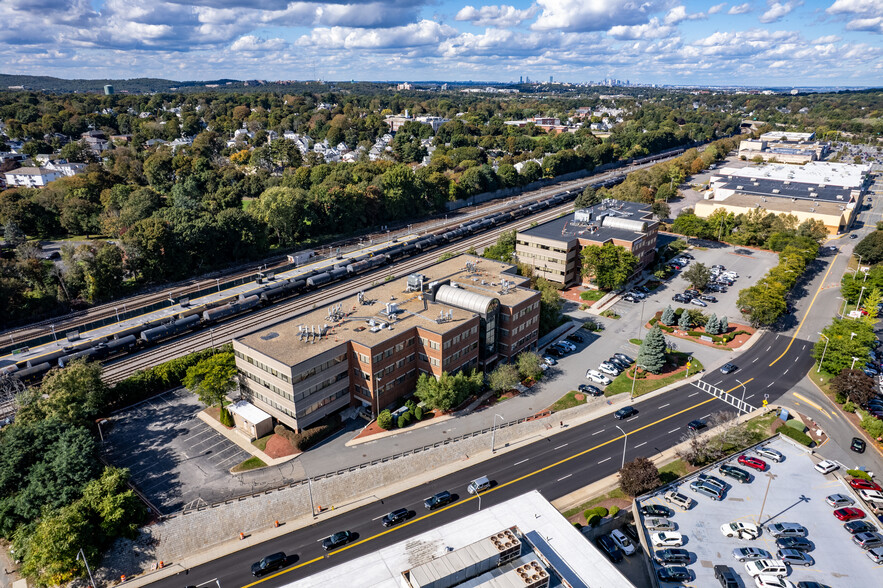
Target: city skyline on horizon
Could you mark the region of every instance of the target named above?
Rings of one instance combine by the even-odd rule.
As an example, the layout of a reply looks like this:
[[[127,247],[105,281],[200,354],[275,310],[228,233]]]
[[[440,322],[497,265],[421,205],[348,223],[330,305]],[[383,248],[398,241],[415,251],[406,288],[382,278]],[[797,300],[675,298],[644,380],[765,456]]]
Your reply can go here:
[[[883,84],[883,0],[759,0],[713,4],[695,1],[569,0],[522,0],[502,5],[483,5],[451,0],[350,0],[340,3],[275,0],[41,0],[38,6],[25,0],[7,0],[0,5],[0,52],[9,74],[42,75],[71,79],[155,77],[172,80],[253,79],[280,80],[408,80],[516,82],[521,75],[543,83],[550,79],[574,84],[616,78],[638,85],[697,86],[872,87]]]

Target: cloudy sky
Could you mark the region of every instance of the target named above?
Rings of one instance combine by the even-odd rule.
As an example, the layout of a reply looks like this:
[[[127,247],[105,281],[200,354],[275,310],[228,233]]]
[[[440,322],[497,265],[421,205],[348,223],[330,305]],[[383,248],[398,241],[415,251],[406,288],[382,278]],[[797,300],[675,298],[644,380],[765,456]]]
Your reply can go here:
[[[160,77],[178,80],[234,79],[419,80],[468,80],[511,81],[523,76],[541,80],[584,81],[613,77],[634,82],[684,84],[883,85],[883,0],[755,0],[717,3],[679,0],[521,0],[506,4],[484,4],[461,0],[346,0],[342,3],[280,0],[0,0],[0,73],[92,78]]]

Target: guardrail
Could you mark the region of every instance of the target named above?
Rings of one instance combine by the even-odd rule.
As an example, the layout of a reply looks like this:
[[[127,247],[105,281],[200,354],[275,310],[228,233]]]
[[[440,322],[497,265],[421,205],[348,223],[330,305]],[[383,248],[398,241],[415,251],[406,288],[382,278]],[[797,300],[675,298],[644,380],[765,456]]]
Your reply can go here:
[[[186,508],[172,513],[159,515],[159,520],[165,520],[242,501],[254,497],[270,494],[274,492],[306,485],[314,481],[331,478],[373,466],[378,465],[437,448],[490,433],[495,429],[503,429],[527,422],[548,417],[552,414],[552,410],[546,410],[534,415],[503,423],[494,427],[487,428],[446,439],[391,455],[378,458],[351,466],[304,479],[292,481],[270,488],[255,491],[242,495],[192,508]],[[142,498],[155,512],[160,513],[149,501],[138,493]]]

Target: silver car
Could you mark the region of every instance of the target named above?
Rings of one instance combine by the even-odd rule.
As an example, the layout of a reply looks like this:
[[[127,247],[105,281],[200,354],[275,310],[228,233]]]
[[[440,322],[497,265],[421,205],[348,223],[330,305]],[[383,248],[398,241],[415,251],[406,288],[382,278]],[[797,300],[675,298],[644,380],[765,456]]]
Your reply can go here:
[[[754,547],[742,547],[734,549],[733,553],[734,559],[735,559],[741,562],[753,561],[761,559],[771,559],[771,554],[766,550]]]
[[[648,530],[655,531],[673,531],[677,528],[675,523],[665,518],[651,518],[645,520],[645,526]]]

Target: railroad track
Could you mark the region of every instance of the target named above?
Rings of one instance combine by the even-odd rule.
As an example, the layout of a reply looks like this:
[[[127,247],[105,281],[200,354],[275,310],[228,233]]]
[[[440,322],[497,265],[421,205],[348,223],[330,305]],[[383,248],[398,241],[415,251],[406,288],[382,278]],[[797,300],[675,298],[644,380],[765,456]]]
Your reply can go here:
[[[327,306],[358,291],[377,283],[391,274],[399,277],[432,266],[442,254],[462,252],[472,247],[481,248],[495,243],[499,235],[505,231],[525,229],[535,222],[544,222],[555,218],[572,209],[572,201],[535,215],[491,229],[480,235],[476,235],[436,249],[393,265],[384,267],[305,295],[297,296],[291,299],[231,320],[209,329],[187,334],[165,343],[160,347],[146,349],[106,363],[104,367],[103,376],[108,383],[115,383],[136,372],[195,351],[221,345],[258,326],[264,326],[287,319],[321,306]]]

